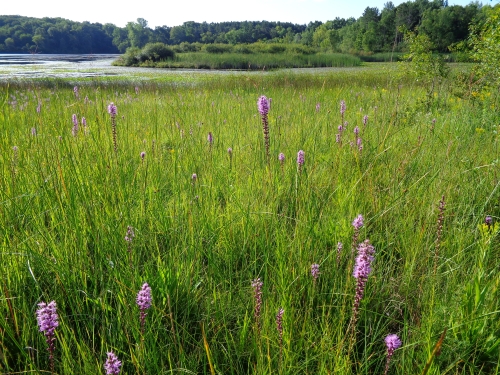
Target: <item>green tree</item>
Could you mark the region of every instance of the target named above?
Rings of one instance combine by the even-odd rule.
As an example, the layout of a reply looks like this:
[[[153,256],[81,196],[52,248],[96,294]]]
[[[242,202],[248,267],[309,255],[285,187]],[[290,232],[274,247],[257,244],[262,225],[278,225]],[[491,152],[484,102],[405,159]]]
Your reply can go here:
[[[471,42],[473,50],[472,57],[480,64],[475,71],[488,86],[498,87],[500,83],[500,5],[497,5],[488,12],[488,16],[486,20],[483,24],[472,29]]]
[[[131,46],[140,48],[146,45],[150,40],[152,36],[152,30],[148,26],[148,22],[142,18],[138,18],[136,22],[129,22],[126,27],[128,32],[128,38]]]

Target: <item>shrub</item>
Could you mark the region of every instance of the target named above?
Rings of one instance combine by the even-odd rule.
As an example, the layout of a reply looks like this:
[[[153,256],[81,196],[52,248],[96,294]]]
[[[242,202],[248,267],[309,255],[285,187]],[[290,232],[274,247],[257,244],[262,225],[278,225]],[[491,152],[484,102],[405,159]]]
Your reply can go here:
[[[280,53],[284,53],[286,50],[287,49],[285,45],[277,44],[272,44],[267,47],[267,52],[270,53],[275,54]]]
[[[231,45],[216,43],[218,44],[210,44],[204,45],[202,49],[206,52],[209,53],[224,53],[231,52],[233,48]]]
[[[175,57],[175,52],[171,48],[160,42],[155,43],[148,43],[138,54],[138,58],[137,58],[140,62],[151,61],[155,62],[163,60],[172,59]]]

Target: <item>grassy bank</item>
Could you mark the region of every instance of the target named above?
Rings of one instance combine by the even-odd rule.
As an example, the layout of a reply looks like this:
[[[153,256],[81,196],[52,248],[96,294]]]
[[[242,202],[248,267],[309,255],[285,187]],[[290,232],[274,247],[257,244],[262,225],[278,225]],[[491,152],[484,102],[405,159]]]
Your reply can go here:
[[[303,68],[326,67],[352,67],[361,65],[361,60],[357,57],[345,54],[325,53],[320,53],[307,55],[297,54],[279,54],[263,53],[255,54],[221,53],[216,54],[200,52],[177,53],[174,59],[159,61],[148,60],[143,62],[138,62],[129,66],[165,68],[208,69],[227,69],[250,70],[269,70],[285,68]],[[125,65],[124,61],[119,59],[113,64],[118,66]]]
[[[76,88],[34,81],[0,86],[0,205],[1,273],[0,371],[6,373],[51,371],[45,336],[39,331],[35,314],[40,302],[56,301],[60,324],[55,330],[54,368],[60,374],[102,374],[107,352],[113,351],[122,362],[122,374],[160,374],[384,374],[387,358],[384,337],[396,333],[403,341],[389,362],[389,374],[421,374],[429,361],[428,374],[499,374],[499,240],[498,93],[476,93],[469,102],[455,95],[454,82],[448,81],[430,98],[420,83],[390,77],[385,70],[346,72],[217,75],[188,82],[123,82],[92,80]],[[361,284],[353,275],[358,245],[368,238],[376,251],[358,308],[354,307]],[[267,119],[269,130],[269,160],[263,133],[263,121],[255,103],[262,94],[272,99]],[[146,281],[152,289],[152,303],[142,324],[136,295]],[[439,356],[430,355],[446,329]],[[356,229],[352,223],[361,213],[365,222]],[[304,164],[297,165],[298,150],[305,151]],[[111,102],[118,108],[115,118],[107,110]],[[317,280],[311,273],[312,264],[320,265]],[[282,307],[282,321],[276,317]]]

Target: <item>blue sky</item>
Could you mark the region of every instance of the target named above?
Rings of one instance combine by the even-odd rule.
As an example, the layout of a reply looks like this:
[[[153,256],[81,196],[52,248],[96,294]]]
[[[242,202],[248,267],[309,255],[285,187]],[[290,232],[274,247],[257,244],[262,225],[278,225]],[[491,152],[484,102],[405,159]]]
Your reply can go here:
[[[125,26],[127,22],[134,21],[139,17],[147,20],[150,27],[166,25],[171,26],[180,25],[186,21],[204,22],[245,21],[259,21],[263,20],[289,22],[300,24],[305,24],[316,20],[324,22],[338,17],[345,18],[352,17],[356,18],[360,17],[367,6],[382,8],[387,0],[249,0],[242,1],[238,0],[141,0],[137,1],[123,0],[79,0],[69,2],[65,0],[1,0],[0,15],[18,15],[36,17],[60,17],[76,21],[84,21],[106,23],[112,23],[121,27]],[[468,5],[471,0],[449,0],[449,5]],[[405,0],[392,0],[396,6]],[[491,2],[483,0],[484,5]]]

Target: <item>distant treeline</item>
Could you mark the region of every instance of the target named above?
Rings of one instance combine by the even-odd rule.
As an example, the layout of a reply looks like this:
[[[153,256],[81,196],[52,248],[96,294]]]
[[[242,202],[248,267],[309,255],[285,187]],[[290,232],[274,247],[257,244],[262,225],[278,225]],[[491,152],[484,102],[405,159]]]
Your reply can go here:
[[[478,2],[472,2],[466,6],[449,6],[446,0],[417,0],[405,2],[397,6],[388,1],[381,10],[375,7],[367,7],[361,17],[344,19],[338,17],[324,23],[317,21],[304,25],[282,22],[254,21],[210,23],[186,22],[179,26],[165,26],[150,28],[147,21],[141,18],[121,28],[109,23],[105,24],[85,22],[81,23],[59,18],[34,18],[19,16],[0,16],[0,53],[80,53],[84,54],[97,53],[123,53],[130,47],[142,48],[148,43],[160,42],[169,45],[179,45],[189,51],[189,44],[248,44],[257,42],[272,43],[295,43],[325,51],[363,54],[405,50],[401,29],[426,33],[431,38],[438,52],[448,52],[448,47],[467,38],[469,34],[470,26],[480,24],[485,18],[489,6],[483,6]]]

